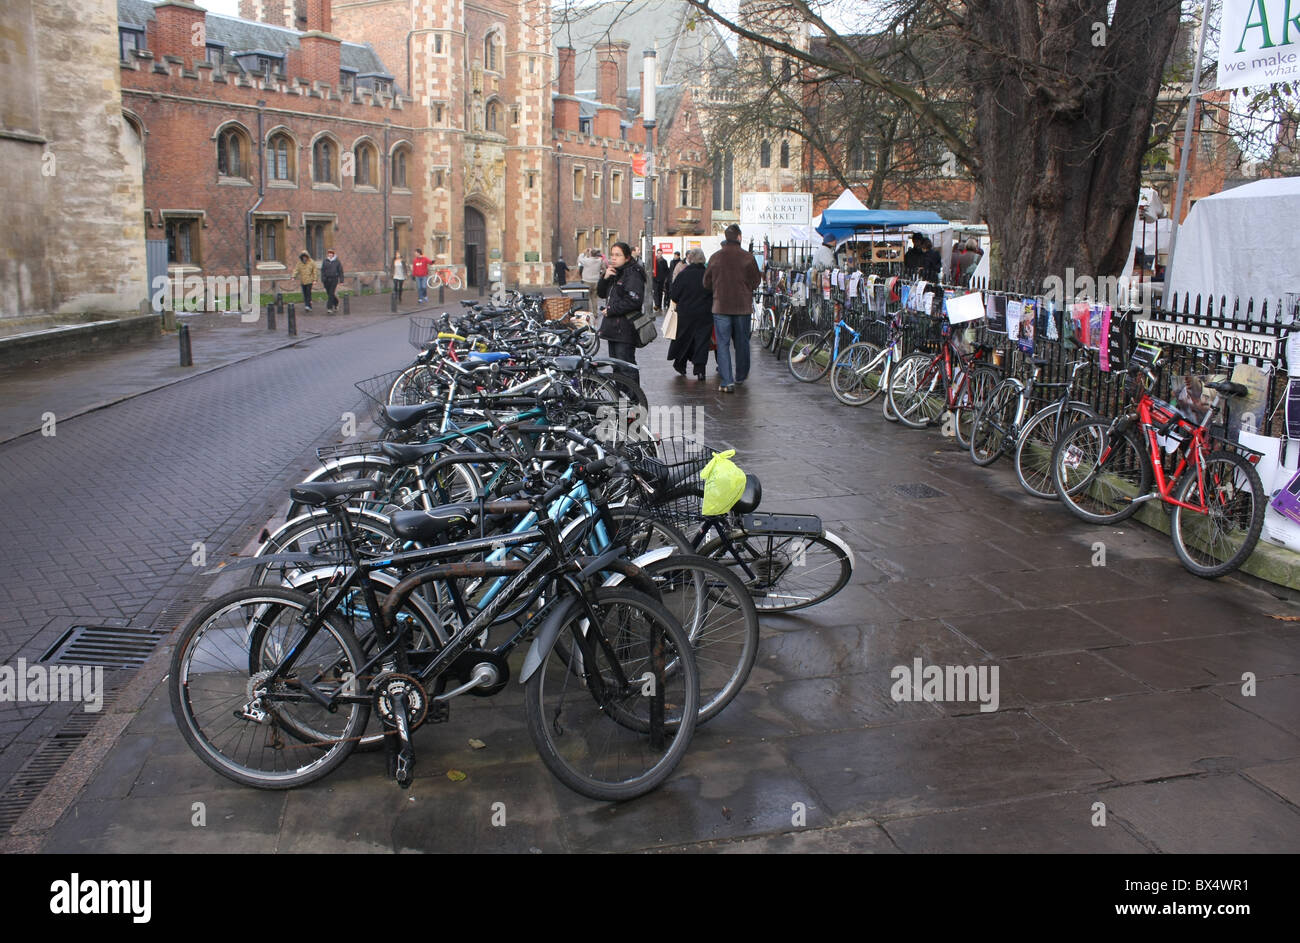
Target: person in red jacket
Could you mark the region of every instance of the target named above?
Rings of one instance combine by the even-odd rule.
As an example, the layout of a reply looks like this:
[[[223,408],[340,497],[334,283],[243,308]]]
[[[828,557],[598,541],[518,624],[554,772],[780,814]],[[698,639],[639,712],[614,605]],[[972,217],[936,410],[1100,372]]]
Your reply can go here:
[[[741,228],[733,223],[724,231],[724,244],[709,260],[702,282],[703,289],[713,294],[712,312],[717,345],[717,360],[721,383],[720,392],[734,393],[736,383],[745,383],[750,369],[750,333],[753,304],[753,293],[762,280],[754,255],[741,246]],[[733,376],[731,344],[735,343],[735,372]]]
[[[411,275],[415,278],[417,285],[417,297],[418,303],[423,304],[427,302],[427,289],[429,270],[431,260],[423,255],[422,248],[417,248],[411,264]]]

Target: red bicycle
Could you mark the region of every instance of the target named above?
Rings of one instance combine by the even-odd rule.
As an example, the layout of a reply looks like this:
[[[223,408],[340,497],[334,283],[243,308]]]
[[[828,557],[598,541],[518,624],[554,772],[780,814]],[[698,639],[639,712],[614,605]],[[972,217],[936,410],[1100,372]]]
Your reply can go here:
[[[1052,454],[1052,475],[1057,496],[1080,519],[1095,523],[1115,523],[1129,518],[1142,504],[1158,499],[1171,508],[1171,538],[1183,567],[1200,577],[1215,578],[1237,569],[1255,548],[1261,532],[1268,499],[1254,465],[1260,455],[1209,432],[1210,421],[1224,403],[1223,396],[1246,395],[1246,387],[1226,381],[1204,383],[1216,395],[1199,419],[1187,417],[1174,403],[1164,403],[1149,394],[1164,352],[1150,347],[1150,360],[1136,358],[1129,368],[1126,394],[1136,407],[1113,420],[1097,419],[1077,423],[1061,435]]]
[[[901,423],[912,428],[921,428],[939,423],[947,412],[952,418],[953,435],[964,450],[969,448],[976,417],[985,400],[1001,379],[1001,374],[986,359],[993,348],[978,344],[970,354],[958,349],[951,335],[951,325],[945,321],[943,328],[944,341],[939,351],[926,362],[925,355],[913,355],[900,363],[888,387],[889,404]]]

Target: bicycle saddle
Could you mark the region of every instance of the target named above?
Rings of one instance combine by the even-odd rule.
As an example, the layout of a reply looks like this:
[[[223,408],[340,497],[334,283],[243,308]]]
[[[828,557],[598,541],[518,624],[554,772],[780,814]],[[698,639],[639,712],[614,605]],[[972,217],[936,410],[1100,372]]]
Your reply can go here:
[[[1237,396],[1244,396],[1248,394],[1248,389],[1243,385],[1227,381],[1205,383],[1205,385],[1226,395]]]
[[[338,482],[305,482],[290,488],[290,496],[294,502],[317,507],[337,502],[341,503],[341,499],[354,494],[372,491],[375,489],[375,481],[368,479],[354,479]]]
[[[392,459],[399,465],[411,465],[429,456],[434,455],[443,450],[445,443],[417,444],[399,444],[391,442],[384,442],[381,447],[383,454]]]
[[[396,511],[389,518],[394,535],[404,540],[410,540],[420,543],[435,542],[446,533],[455,529],[467,528],[473,519],[476,506],[468,504],[449,504],[434,509],[424,510]]]
[[[409,406],[400,406],[390,405],[382,408],[389,422],[394,428],[405,429],[415,425],[431,414],[438,411],[443,407],[441,401]]]
[[[750,513],[756,510],[761,501],[762,493],[761,482],[757,477],[751,474],[746,474],[746,483],[741,495],[731,510],[741,514]]]

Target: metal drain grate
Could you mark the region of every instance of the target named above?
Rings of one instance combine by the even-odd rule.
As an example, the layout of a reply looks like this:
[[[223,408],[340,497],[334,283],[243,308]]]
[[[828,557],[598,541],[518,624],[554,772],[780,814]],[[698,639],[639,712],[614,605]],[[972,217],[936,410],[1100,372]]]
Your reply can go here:
[[[41,656],[40,661],[58,664],[83,665],[98,665],[115,668],[138,668],[150,655],[167,633],[163,631],[124,627],[78,625],[71,628]]]
[[[29,806],[61,769],[80,744],[90,733],[106,709],[115,702],[121,688],[104,691],[103,711],[92,713],[79,711],[72,714],[57,733],[43,743],[6,785],[0,797],[0,835],[7,834]]]
[[[924,499],[947,496],[947,494],[923,483],[895,484],[894,491],[914,499]]]

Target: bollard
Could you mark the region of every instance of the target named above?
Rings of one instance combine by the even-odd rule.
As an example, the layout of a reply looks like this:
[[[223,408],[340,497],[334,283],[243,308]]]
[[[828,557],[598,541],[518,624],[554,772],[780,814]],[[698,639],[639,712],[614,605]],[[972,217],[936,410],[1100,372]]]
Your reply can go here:
[[[292,337],[297,335],[296,316],[294,306],[291,302],[288,306],[287,316],[287,334]]]
[[[342,301],[342,312],[345,316],[350,314],[350,295],[344,295]]]
[[[445,304],[445,284],[439,280],[438,291],[438,304],[441,305]]]
[[[478,286],[478,293],[479,297],[483,297],[485,294],[485,287],[484,280],[480,278]]]
[[[395,290],[390,291],[390,312],[395,312],[398,310],[397,295]]]
[[[193,366],[191,341],[189,324],[181,323],[178,328],[180,362],[180,366],[185,367]]]
[[[269,331],[274,331],[276,327],[275,308],[274,303],[268,303],[266,307],[267,329]]]
[[[275,294],[275,302],[279,310],[283,312],[284,300],[283,291],[277,290]]]
[[[277,317],[284,317],[286,309],[285,307],[285,303],[282,298],[278,299],[276,304],[277,312]]]
[[[296,310],[295,303],[291,302],[287,304],[287,316],[291,318],[295,318],[295,312]]]

